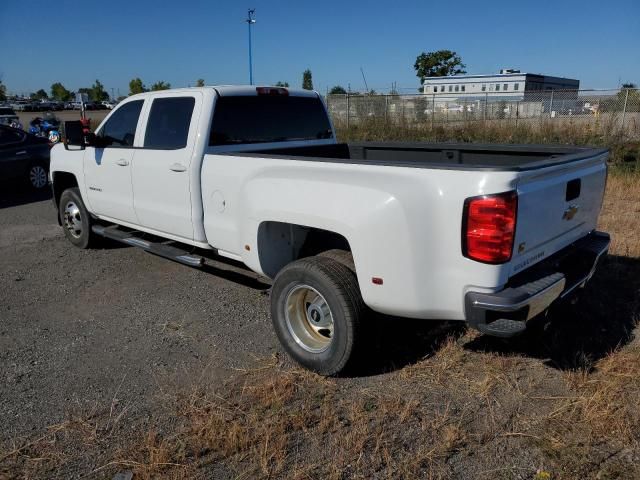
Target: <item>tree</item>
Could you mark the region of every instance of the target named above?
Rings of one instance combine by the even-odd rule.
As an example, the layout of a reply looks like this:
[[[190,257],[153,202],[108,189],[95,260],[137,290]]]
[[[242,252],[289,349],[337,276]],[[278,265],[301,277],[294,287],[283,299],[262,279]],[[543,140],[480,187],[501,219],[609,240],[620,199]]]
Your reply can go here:
[[[65,88],[61,83],[57,82],[52,84],[50,88],[51,96],[54,99],[58,101],[68,101],[72,99],[72,93]]]
[[[328,94],[332,94],[335,95],[338,94],[347,94],[347,90],[342,87],[343,86],[337,85],[333,87],[332,87]]]
[[[31,93],[30,98],[33,100],[44,100],[48,99],[48,95],[44,89],[39,89],[36,93]]]
[[[424,52],[417,56],[414,66],[417,75],[422,86],[426,77],[466,74],[466,65],[462,63],[461,57],[455,52],[448,50],[440,50],[426,53]]]
[[[104,101],[109,99],[109,95],[104,88],[100,81],[96,79],[95,83],[92,86],[89,90],[88,94],[91,101],[95,102],[99,102]]]
[[[151,85],[151,91],[155,91],[171,89],[171,84],[163,81],[159,81]]]
[[[204,87],[205,85],[205,80],[201,78],[196,80],[196,87]]]
[[[132,95],[145,92],[148,91],[140,78],[136,77],[129,82],[129,91],[130,89],[129,95]]]
[[[0,79],[0,101],[5,101],[7,100],[6,91],[6,87]]]
[[[312,73],[309,69],[306,69],[303,73],[302,88],[306,90],[313,90]]]
[[[289,83],[287,82],[278,81],[275,85],[277,87],[283,87],[287,88],[289,87]]]

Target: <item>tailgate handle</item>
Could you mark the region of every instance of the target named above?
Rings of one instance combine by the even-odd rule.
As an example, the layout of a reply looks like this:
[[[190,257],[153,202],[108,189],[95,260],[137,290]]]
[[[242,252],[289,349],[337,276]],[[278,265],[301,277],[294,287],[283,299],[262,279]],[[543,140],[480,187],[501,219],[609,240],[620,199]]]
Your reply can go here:
[[[581,186],[581,179],[578,178],[567,182],[566,189],[566,194],[565,199],[567,202],[575,199],[580,196]]]

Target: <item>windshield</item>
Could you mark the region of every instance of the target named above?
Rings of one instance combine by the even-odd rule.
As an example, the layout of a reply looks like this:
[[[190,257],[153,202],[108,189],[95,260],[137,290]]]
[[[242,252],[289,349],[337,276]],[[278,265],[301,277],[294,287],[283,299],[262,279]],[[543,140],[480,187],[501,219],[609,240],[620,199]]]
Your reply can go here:
[[[217,97],[209,145],[222,145],[328,139],[333,136],[328,117],[321,101],[316,97],[300,97],[284,95],[260,95],[256,96],[237,96]]]

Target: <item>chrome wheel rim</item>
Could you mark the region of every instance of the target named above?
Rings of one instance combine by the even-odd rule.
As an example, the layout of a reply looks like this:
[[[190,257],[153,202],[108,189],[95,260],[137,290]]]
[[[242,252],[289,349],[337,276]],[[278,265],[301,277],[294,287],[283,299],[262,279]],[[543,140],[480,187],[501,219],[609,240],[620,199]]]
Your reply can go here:
[[[43,188],[47,183],[47,171],[41,166],[37,165],[30,168],[29,177],[31,183],[33,187],[38,188]]]
[[[315,353],[321,353],[329,348],[334,335],[334,322],[331,310],[325,298],[314,288],[308,285],[295,285],[288,292],[285,302],[285,316],[288,330],[298,345],[308,352]]]
[[[79,238],[82,234],[82,222],[79,208],[73,201],[69,201],[65,206],[64,211],[64,221],[65,227],[72,237]]]

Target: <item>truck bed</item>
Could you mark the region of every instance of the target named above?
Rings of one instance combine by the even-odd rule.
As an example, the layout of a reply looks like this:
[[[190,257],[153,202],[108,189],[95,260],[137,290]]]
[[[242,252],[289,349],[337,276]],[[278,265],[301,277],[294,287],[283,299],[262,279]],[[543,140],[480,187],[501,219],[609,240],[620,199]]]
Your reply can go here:
[[[323,161],[328,162],[374,164],[374,165],[445,169],[474,169],[498,171],[518,171],[531,170],[593,157],[605,153],[607,149],[601,149],[567,146],[512,145],[451,143],[363,142],[268,149],[258,149],[242,153],[233,153],[233,155],[261,156],[267,158],[284,158],[294,160]]]

